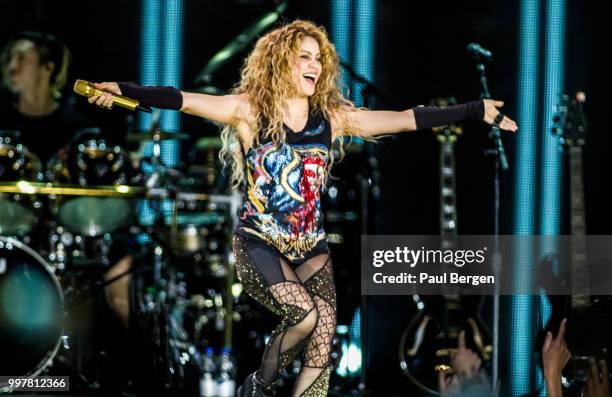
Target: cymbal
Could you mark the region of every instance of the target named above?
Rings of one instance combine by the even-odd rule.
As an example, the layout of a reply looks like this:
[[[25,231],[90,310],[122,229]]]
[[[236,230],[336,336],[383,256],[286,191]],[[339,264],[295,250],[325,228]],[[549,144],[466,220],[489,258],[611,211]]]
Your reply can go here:
[[[12,181],[10,182],[0,182],[0,194],[5,193],[12,193],[32,195],[38,194],[43,195],[80,196],[106,197],[141,198],[154,199],[176,199],[190,201],[212,201],[218,203],[228,203],[232,201],[232,196],[220,195],[211,195],[202,193],[180,192],[172,192],[164,188],[149,188],[142,186],[130,186],[126,185],[106,186],[101,185],[93,186],[87,186],[60,184],[55,184],[44,182],[18,181]]]
[[[182,140],[186,140],[189,138],[189,134],[182,133],[164,132],[159,131],[155,132],[140,132],[129,134],[125,137],[129,141],[147,141],[151,140],[154,141],[171,140],[175,139]]]
[[[212,86],[208,85],[210,86],[205,86],[197,89],[195,90],[194,91],[206,94],[215,95],[222,95],[226,93],[227,92],[215,86]]]
[[[147,189],[143,187],[121,185],[113,186],[81,186],[73,185],[53,184],[40,182],[20,181],[12,182],[0,182],[0,193],[40,194],[45,195],[59,195],[82,196],[107,197],[145,197],[147,193]]]
[[[198,149],[221,149],[222,147],[222,141],[220,137],[202,137],[196,141],[195,146]]]

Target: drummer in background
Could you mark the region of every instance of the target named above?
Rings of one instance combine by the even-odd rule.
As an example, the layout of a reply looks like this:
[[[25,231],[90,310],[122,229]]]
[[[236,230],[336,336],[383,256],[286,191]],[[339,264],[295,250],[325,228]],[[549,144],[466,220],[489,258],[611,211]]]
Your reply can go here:
[[[4,86],[9,90],[8,99],[0,102],[0,135],[2,130],[12,130],[20,132],[19,142],[38,157],[43,167],[57,153],[68,145],[78,131],[94,125],[87,118],[75,111],[70,103],[62,99],[62,90],[66,84],[71,56],[68,47],[52,35],[33,31],[25,31],[17,34],[8,41],[0,56],[0,61]],[[123,325],[127,327],[129,308],[128,293],[129,277],[122,277],[105,287],[108,303]],[[109,255],[111,263],[115,263],[105,275],[106,279],[114,278],[131,267],[133,257],[127,254],[129,250],[122,239],[117,239],[119,243],[114,243]]]
[[[0,58],[4,86],[8,89],[8,96],[0,108],[0,130],[15,130],[21,133],[19,140],[28,150],[37,155],[43,166],[57,152],[69,142],[78,130],[94,126],[85,117],[75,111],[70,104],[62,100],[62,91],[67,81],[68,69],[71,57],[69,49],[55,37],[49,34],[31,31],[25,31],[17,34],[10,39],[2,51]]]

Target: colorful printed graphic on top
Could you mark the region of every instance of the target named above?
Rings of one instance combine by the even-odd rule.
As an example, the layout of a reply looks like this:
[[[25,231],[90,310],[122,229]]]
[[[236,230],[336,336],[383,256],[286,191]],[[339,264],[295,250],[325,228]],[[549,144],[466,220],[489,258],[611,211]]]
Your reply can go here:
[[[250,150],[247,155],[247,197],[241,215],[242,230],[255,235],[273,245],[291,261],[300,259],[320,241],[325,239],[325,234],[322,228],[322,219],[320,211],[320,194],[329,158],[328,148],[323,143],[294,144],[284,143],[277,145],[270,142]],[[309,132],[311,136],[321,127]]]

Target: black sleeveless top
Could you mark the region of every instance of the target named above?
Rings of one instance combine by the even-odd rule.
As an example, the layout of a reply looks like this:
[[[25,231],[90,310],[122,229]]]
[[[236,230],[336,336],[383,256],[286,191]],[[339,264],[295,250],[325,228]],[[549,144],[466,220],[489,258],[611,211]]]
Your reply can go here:
[[[320,198],[327,167],[330,160],[331,138],[331,125],[321,112],[309,113],[305,128],[299,132],[293,132],[285,124],[286,141],[275,145],[270,138],[264,139],[261,134],[259,143],[255,146],[250,147],[245,157],[245,174],[246,184],[244,205],[240,211],[236,232],[248,238],[256,238],[274,247],[292,263],[298,264],[313,256],[322,252],[328,252],[326,237],[323,228],[323,216],[320,206]]]

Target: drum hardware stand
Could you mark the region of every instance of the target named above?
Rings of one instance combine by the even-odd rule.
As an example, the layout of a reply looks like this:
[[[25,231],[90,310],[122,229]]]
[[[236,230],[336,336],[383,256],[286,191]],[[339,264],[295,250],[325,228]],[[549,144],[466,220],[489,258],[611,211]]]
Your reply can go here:
[[[177,349],[183,348],[187,344],[175,339],[174,332],[181,336],[184,331],[171,319],[173,307],[176,303],[171,301],[177,297],[169,295],[168,284],[171,280],[167,280],[164,274],[164,253],[167,247],[171,251],[177,247],[178,233],[178,198],[185,198],[177,190],[176,180],[179,175],[173,168],[165,165],[161,159],[161,132],[157,126],[160,112],[156,112],[151,130],[153,143],[153,155],[150,159],[154,169],[145,183],[147,189],[146,198],[155,201],[154,208],[154,217],[155,221],[150,233],[155,236],[157,227],[164,225],[163,200],[171,200],[173,204],[170,226],[170,237],[169,246],[160,242],[158,238],[154,238],[151,245],[153,256],[153,279],[154,293],[146,304],[146,310],[152,318],[151,334],[154,347],[158,352],[160,360],[156,360],[155,373],[162,376],[160,380],[164,386],[170,388],[177,385],[175,377],[181,377],[182,367],[172,358],[177,354]],[[129,272],[129,270],[107,281],[107,283],[112,283]],[[186,197],[198,200],[208,199],[207,195],[196,195],[196,197]],[[189,350],[196,348],[189,343]]]
[[[172,358],[173,354],[173,349],[179,347],[172,339],[172,321],[170,317],[173,305],[169,300],[175,298],[168,293],[168,281],[163,273],[164,267],[164,248],[158,242],[153,242],[151,245],[153,256],[152,280],[153,292],[146,294],[144,312],[151,318],[150,333],[150,339],[156,352],[156,357],[153,368],[156,375],[162,378],[158,380],[164,387],[169,388],[175,386],[173,377],[180,373],[180,368],[177,368],[176,363]],[[104,284],[113,282],[129,273],[135,271],[131,269],[111,279]]]
[[[485,151],[486,155],[493,156],[495,161],[494,168],[495,172],[493,181],[494,185],[494,250],[492,268],[496,279],[500,279],[502,264],[502,258],[500,250],[499,238],[500,228],[500,166],[502,171],[507,171],[509,167],[502,141],[501,140],[500,130],[497,126],[492,126],[488,135],[493,144],[493,149],[489,149]],[[500,292],[498,283],[495,283],[494,289],[493,314],[493,331],[492,376],[491,383],[493,390],[497,390],[499,379],[499,338],[500,316]],[[472,54],[476,62],[476,66],[480,76],[481,94],[481,99],[491,99],[491,95],[489,91],[484,62],[484,58],[478,54]]]
[[[152,284],[154,288],[153,295],[146,301],[145,310],[152,317],[151,334],[153,345],[161,354],[161,363],[156,358],[154,368],[155,374],[163,377],[160,381],[168,388],[172,383],[172,374],[175,370],[171,366],[170,352],[171,348],[170,341],[168,296],[166,291],[167,281],[163,278],[162,271],[164,267],[163,262],[164,248],[158,243],[156,238],[152,238],[151,247],[153,255]],[[153,154],[150,159],[153,170],[145,179],[145,187],[150,191],[163,185],[162,181],[167,173],[168,169],[161,159],[161,143],[159,123],[161,116],[161,110],[156,110],[153,114],[151,126],[149,131],[153,136]],[[162,189],[164,194],[148,197],[155,201],[154,208],[154,223],[150,230],[150,235],[155,236],[155,227],[163,223],[163,199],[171,199],[176,197],[173,185],[170,192],[166,189]],[[176,200],[174,200],[170,242],[173,249],[176,238]],[[114,281],[132,271],[131,269],[107,281],[109,283]]]
[[[361,171],[360,184],[360,193],[361,199],[360,212],[361,220],[360,229],[362,238],[369,233],[368,211],[369,207],[369,197],[373,190],[377,188],[372,169],[376,167],[377,163],[370,146],[364,141],[365,153],[366,158]],[[349,390],[350,395],[370,396],[370,392],[367,388],[366,368],[369,359],[368,352],[367,319],[367,314],[368,306],[367,295],[362,293],[360,305],[360,329],[362,356],[362,365],[359,377],[359,383],[356,390]],[[371,104],[370,99],[371,95],[375,95],[383,102],[387,102],[387,97],[379,88],[366,78],[355,71],[349,63],[341,60],[340,64],[349,74],[351,78],[362,85],[360,93],[364,107],[369,108]],[[367,259],[361,258],[361,262]]]
[[[233,322],[234,316],[234,301],[233,291],[235,268],[235,260],[232,251],[232,240],[237,221],[237,214],[242,202],[242,198],[240,194],[236,189],[232,189],[232,193],[228,196],[217,197],[217,195],[211,196],[213,200],[220,203],[223,202],[229,204],[230,218],[230,231],[228,235],[227,269],[226,286],[225,319],[224,347],[231,349],[232,347]]]
[[[161,110],[154,110],[153,117],[149,131],[152,136],[153,153],[150,159],[153,170],[145,180],[145,186],[150,189],[161,185],[160,180],[169,173],[171,168],[166,165],[161,158],[161,149],[162,133],[160,129]]]

